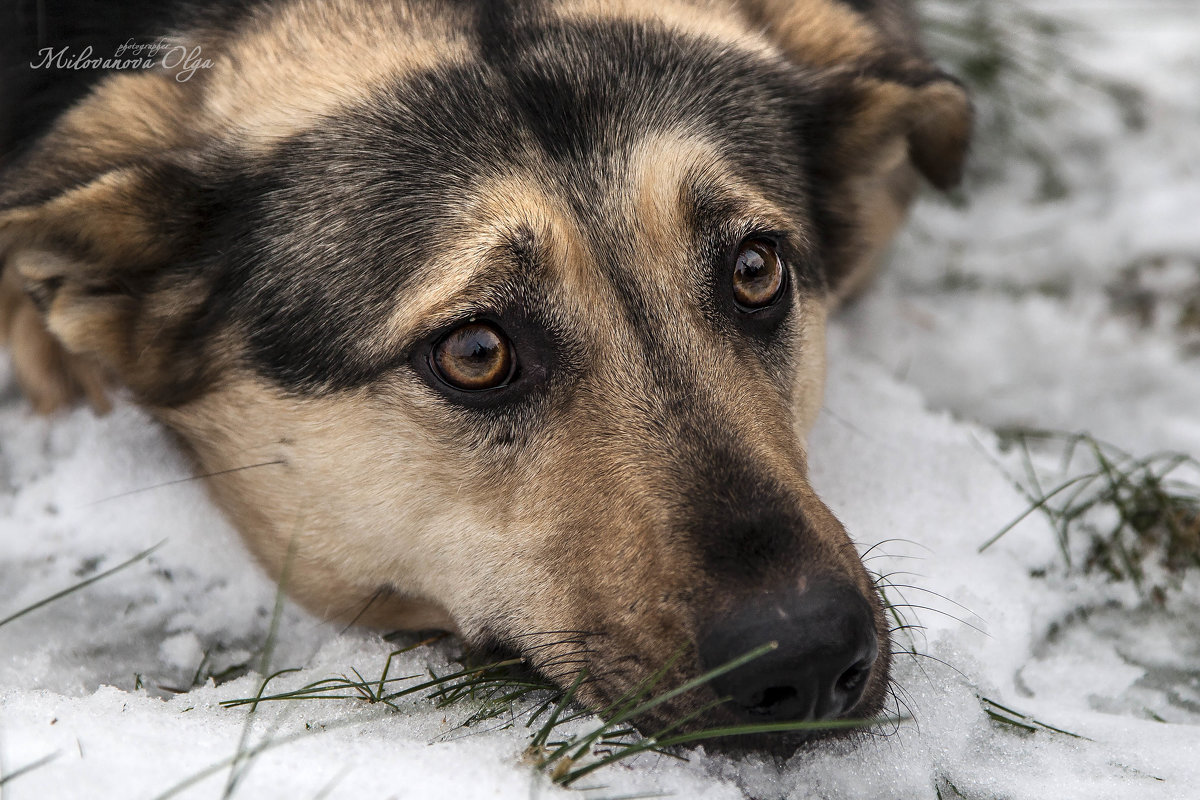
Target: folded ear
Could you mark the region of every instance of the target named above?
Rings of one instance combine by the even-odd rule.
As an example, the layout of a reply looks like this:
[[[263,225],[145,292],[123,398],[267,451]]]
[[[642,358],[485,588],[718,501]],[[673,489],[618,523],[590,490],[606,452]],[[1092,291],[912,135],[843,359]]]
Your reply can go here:
[[[177,334],[180,324],[194,315],[198,297],[194,283],[186,274],[164,279],[189,246],[198,227],[195,178],[189,170],[160,156],[134,165],[114,167],[76,185],[61,185],[57,192],[32,177],[21,182],[22,172],[15,174],[22,196],[43,198],[0,208],[0,257],[7,294],[3,328],[7,329],[20,376],[36,407],[48,411],[83,390],[97,406],[96,367],[128,386],[145,402],[161,402],[178,393],[197,366],[181,356]],[[33,320],[40,319],[41,336]]]
[[[894,143],[901,142],[912,164],[923,177],[940,190],[951,189],[960,182],[971,134],[973,115],[971,103],[963,87],[944,73],[931,71],[887,77],[855,73],[830,76],[823,90],[829,119],[829,136],[821,153],[835,170],[847,174],[871,172],[894,148]]]
[[[8,165],[0,178],[0,340],[8,339],[18,378],[38,410],[52,410],[82,395],[103,408],[100,374],[128,386],[143,403],[168,402],[183,391],[198,362],[181,344],[180,329],[205,296],[182,264],[203,223],[201,170],[192,167],[200,123],[189,87],[162,71],[111,73],[60,118],[19,162]]]
[[[21,287],[13,270],[0,276],[0,344],[8,349],[14,376],[36,413],[47,414],[70,405],[79,398],[86,398],[97,412],[104,413],[110,408],[107,396],[108,378],[103,369],[94,360],[68,353],[47,330],[41,316]]]
[[[952,189],[961,179],[972,126],[972,108],[964,88],[943,74],[932,69],[916,73],[908,72],[884,76],[865,74],[858,70],[833,70],[819,79],[815,114],[818,119],[806,135],[814,186],[820,186],[819,223],[826,234],[826,271],[835,301],[855,293],[869,278],[909,210],[921,177],[940,190]]]
[[[936,67],[920,44],[915,18],[908,3],[891,0],[736,0],[750,19],[785,56],[821,84],[823,126],[831,133],[832,149],[825,152],[839,168],[870,172],[881,154],[891,155],[896,140],[903,142],[913,165],[934,187],[944,190],[956,185],[961,176],[972,124],[972,108],[964,88]]]

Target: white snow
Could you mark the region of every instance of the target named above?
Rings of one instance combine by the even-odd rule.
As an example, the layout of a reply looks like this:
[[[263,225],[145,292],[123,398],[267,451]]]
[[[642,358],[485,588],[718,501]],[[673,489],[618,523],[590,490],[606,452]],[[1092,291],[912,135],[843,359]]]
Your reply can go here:
[[[420,697],[403,703],[400,712],[344,701],[263,704],[252,717],[219,701],[254,695],[259,673],[190,688],[203,661],[206,675],[258,659],[277,594],[194,481],[137,492],[189,474],[167,437],[132,407],[100,419],[81,409],[50,421],[32,417],[0,364],[0,618],[164,541],[149,558],[0,628],[0,776],[51,759],[1,785],[4,798],[154,797],[213,767],[211,775],[183,789],[183,797],[220,797],[236,772],[232,797],[511,798],[666,794],[682,798],[1200,798],[1200,574],[1195,569],[1155,605],[1128,585],[1066,571],[1051,526],[1034,514],[982,554],[978,547],[1029,506],[1007,475],[1021,473],[1017,457],[1001,450],[993,429],[1017,424],[1088,432],[1141,456],[1163,447],[1200,455],[1200,322],[1185,324],[1189,307],[1200,316],[1200,7],[1190,0],[1113,0],[1089,5],[1040,0],[1038,8],[1073,17],[1079,26],[1057,45],[1087,70],[1131,82],[1144,96],[1145,127],[1129,130],[1107,97],[1048,74],[1042,87],[1055,110],[1020,122],[1054,154],[1068,191],[1039,198],[1037,168],[980,133],[983,164],[1003,177],[975,181],[967,207],[926,199],[875,286],[831,324],[827,407],[809,443],[813,481],[865,550],[880,541],[868,564],[904,587],[890,595],[923,630],[911,641],[925,657],[897,657],[896,677],[912,719],[893,735],[822,746],[781,766],[761,757],[734,759],[692,750],[687,761],[646,754],[591,774],[577,790],[561,790],[521,759],[530,733],[519,720],[511,729],[459,728],[470,707],[439,709]],[[357,669],[376,677],[393,646],[368,633],[329,626],[287,605],[269,670],[302,667],[271,685],[282,689]],[[452,670],[455,647],[442,643],[406,654],[393,666],[393,676]],[[1075,735],[1025,732],[989,720],[981,696]],[[272,745],[231,773],[229,760],[267,741]]]

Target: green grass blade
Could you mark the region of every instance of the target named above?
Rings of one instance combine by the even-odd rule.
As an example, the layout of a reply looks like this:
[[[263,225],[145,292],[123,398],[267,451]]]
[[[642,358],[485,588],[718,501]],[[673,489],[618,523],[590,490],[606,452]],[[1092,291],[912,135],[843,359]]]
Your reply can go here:
[[[5,775],[0,775],[0,787],[5,785],[24,775],[34,771],[56,760],[62,754],[59,752],[55,752],[46,755]]]
[[[145,559],[165,544],[167,540],[163,540],[129,559],[114,567],[71,586],[39,601],[0,620],[1,627],[49,604],[82,589],[123,570]]]
[[[1089,481],[1097,479],[1097,474],[1093,473],[1071,479],[1059,485],[1049,493],[1042,497],[979,547],[976,552],[982,553],[1034,512],[1046,508],[1049,501],[1067,489],[1083,481]]]

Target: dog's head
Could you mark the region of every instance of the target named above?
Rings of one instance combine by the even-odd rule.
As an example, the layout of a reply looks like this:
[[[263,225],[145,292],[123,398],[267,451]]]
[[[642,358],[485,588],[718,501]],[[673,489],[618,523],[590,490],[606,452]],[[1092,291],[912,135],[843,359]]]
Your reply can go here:
[[[779,648],[713,684],[734,699],[692,723],[867,716],[880,709],[888,675],[888,631],[879,597],[846,532],[808,485],[804,436],[821,406],[826,308],[877,254],[904,213],[919,173],[943,188],[957,179],[970,118],[964,93],[888,30],[890,13],[867,17],[837,2],[751,3],[739,10],[652,3],[563,3],[525,12],[398,10],[390,3],[295,3],[197,33],[215,66],[183,84],[164,74],[116,75],[68,114],[16,171],[0,221],[8,262],[54,334],[72,352],[97,358],[184,441],[254,552],[277,574],[287,569],[288,590],[320,613],[382,625],[453,628],[471,642],[509,647],[563,685],[586,668],[582,697],[596,703],[617,697],[679,654],[667,678],[672,684],[772,640]],[[676,717],[713,698],[709,687],[663,711]]]

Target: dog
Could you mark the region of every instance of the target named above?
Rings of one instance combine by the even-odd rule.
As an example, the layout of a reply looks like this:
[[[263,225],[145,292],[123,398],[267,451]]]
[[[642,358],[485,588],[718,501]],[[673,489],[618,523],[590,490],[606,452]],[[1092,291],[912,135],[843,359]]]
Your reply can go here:
[[[655,676],[675,686],[770,642],[774,649],[639,718],[644,731],[687,717],[683,730],[733,724],[870,718],[882,709],[889,686],[889,630],[882,601],[847,532],[808,484],[805,437],[822,404],[826,316],[867,280],[923,180],[944,191],[958,183],[971,131],[971,105],[963,87],[936,67],[919,43],[911,10],[900,0],[228,0],[209,4],[46,3],[21,0],[7,29],[0,218],[0,320],[17,380],[37,412],[49,413],[83,399],[104,411],[114,390],[137,402],[173,433],[256,558],[305,606],[323,616],[382,628],[451,630],[472,646],[512,651],[563,688],[579,679],[580,700],[603,707]],[[90,25],[72,27],[72,4],[90,9]],[[762,747],[791,746],[802,738],[763,737]]]

